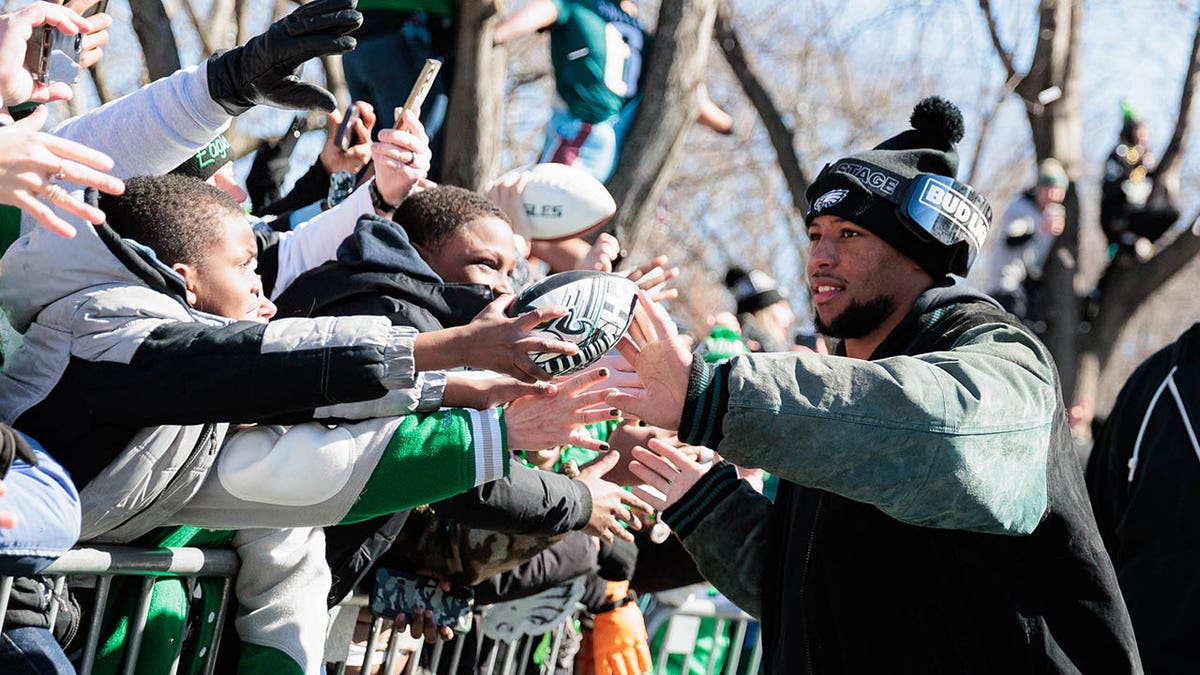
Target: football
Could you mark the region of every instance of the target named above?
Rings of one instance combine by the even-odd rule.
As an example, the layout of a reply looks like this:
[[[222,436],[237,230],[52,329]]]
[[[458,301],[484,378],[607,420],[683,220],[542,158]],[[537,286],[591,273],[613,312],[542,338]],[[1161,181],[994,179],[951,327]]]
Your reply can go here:
[[[616,212],[615,201],[602,183],[582,169],[557,163],[543,163],[516,169],[507,173],[498,180],[503,180],[514,173],[525,172],[529,177],[520,195],[531,226],[530,239],[552,241],[581,236],[593,231],[606,223]]]
[[[542,307],[563,306],[569,311],[566,316],[539,325],[533,332],[577,344],[580,352],[575,355],[548,353],[530,353],[535,363],[556,377],[577,372],[592,364],[612,349],[627,330],[632,320],[638,288],[635,283],[619,275],[597,271],[575,270],[551,275],[531,285],[519,294],[507,310],[508,316],[517,316]]]

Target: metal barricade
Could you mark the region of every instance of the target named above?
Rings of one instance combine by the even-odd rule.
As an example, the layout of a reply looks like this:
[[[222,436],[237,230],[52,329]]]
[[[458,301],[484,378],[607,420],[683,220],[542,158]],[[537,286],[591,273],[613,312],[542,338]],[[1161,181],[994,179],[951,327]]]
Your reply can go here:
[[[67,575],[95,576],[95,602],[84,621],[87,626],[79,671],[80,675],[90,675],[95,662],[104,610],[107,603],[113,576],[145,576],[138,590],[138,599],[126,645],[126,655],[121,675],[132,675],[135,670],[148,617],[155,577],[169,576],[188,578],[223,578],[221,601],[210,643],[202,647],[205,675],[213,674],[223,625],[225,621],[233,582],[240,565],[236,552],[225,549],[173,548],[145,548],[97,545],[72,549],[38,575],[55,577],[55,591],[50,610],[50,625],[54,624]],[[2,629],[13,583],[13,577],[0,577],[0,631]],[[173,675],[179,667],[180,652],[178,650],[169,672]]]
[[[687,673],[700,630],[700,620],[706,618],[716,620],[711,636],[712,643],[705,669],[706,675],[716,675],[719,666],[716,646],[728,626],[733,625],[733,635],[726,651],[725,663],[720,672],[724,675],[736,675],[749,627],[758,623],[749,615],[726,602],[719,604],[708,599],[692,598],[672,611],[666,623],[665,635],[654,659],[655,675],[665,675],[669,656],[678,654],[684,657],[682,672]],[[762,656],[762,642],[759,638],[754,644],[748,665],[744,672],[752,675],[759,672]]]

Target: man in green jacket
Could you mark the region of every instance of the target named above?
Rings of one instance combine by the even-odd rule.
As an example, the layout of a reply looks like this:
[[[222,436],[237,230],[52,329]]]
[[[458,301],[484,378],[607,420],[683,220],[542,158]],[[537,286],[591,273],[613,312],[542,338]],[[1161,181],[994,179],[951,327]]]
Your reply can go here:
[[[647,385],[644,394],[608,396],[609,403],[653,424],[678,430],[684,442],[713,447],[732,462],[768,470],[782,479],[774,506],[737,479],[733,466],[720,464],[706,473],[673,448],[653,441],[636,452],[633,468],[649,487],[640,491],[680,537],[702,571],[728,597],[762,620],[766,672],[1013,673],[1142,672],[1130,621],[1083,488],[1082,472],[1071,446],[1056,370],[1046,348],[998,304],[962,281],[991,223],[991,210],[983,196],[954,179],[963,121],[957,107],[933,97],[918,104],[909,129],[875,147],[829,164],[808,190],[810,254],[807,275],[820,330],[843,340],[837,356],[803,353],[740,355],[717,367],[691,357],[663,309],[646,301],[623,350]]]

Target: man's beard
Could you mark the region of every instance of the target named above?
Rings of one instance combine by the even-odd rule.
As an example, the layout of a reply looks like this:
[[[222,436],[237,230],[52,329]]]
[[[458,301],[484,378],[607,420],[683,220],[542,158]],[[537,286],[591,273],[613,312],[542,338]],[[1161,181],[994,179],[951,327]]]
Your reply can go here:
[[[855,339],[863,337],[874,331],[891,315],[895,308],[895,300],[891,296],[883,295],[865,302],[852,301],[846,309],[828,324],[821,319],[819,311],[815,313],[815,325],[819,333],[832,337],[843,339]]]

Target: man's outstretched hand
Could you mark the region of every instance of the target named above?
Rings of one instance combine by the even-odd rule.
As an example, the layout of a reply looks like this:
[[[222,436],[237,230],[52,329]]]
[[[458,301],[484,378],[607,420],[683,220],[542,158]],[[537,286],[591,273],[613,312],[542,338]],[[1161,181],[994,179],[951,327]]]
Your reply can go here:
[[[672,430],[679,429],[693,356],[679,334],[676,326],[663,307],[649,298],[645,291],[639,291],[639,300],[628,332],[617,345],[618,351],[634,366],[644,389],[639,392],[614,392],[605,399],[608,404],[650,424]]]
[[[340,54],[354,49],[356,42],[349,34],[362,24],[362,16],[355,8],[357,0],[317,0],[305,5],[274,23],[263,33],[249,40],[245,45],[214,54],[208,61],[207,74],[210,97],[231,115],[237,116],[260,104],[286,109],[333,111],[337,105],[334,96],[322,87],[301,81],[296,72],[306,60],[330,54]]]

